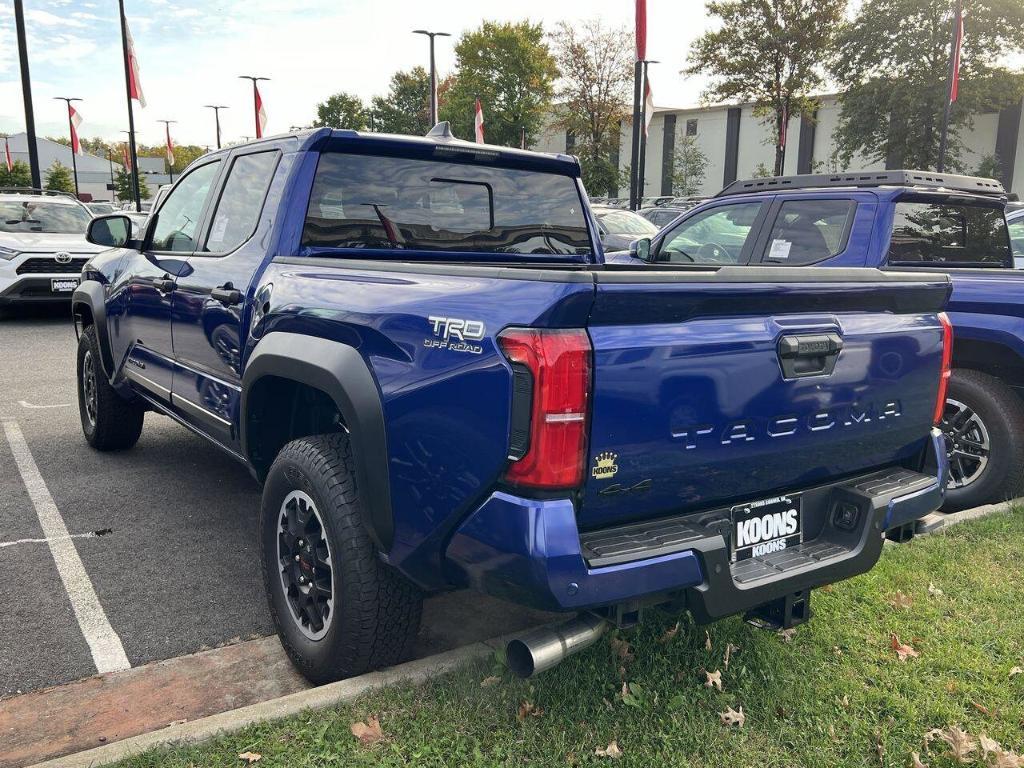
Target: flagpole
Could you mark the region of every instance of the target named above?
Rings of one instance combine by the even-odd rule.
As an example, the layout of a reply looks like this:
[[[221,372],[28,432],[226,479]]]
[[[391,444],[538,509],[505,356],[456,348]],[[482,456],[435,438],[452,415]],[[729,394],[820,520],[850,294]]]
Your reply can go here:
[[[175,120],[157,120],[165,125],[165,131],[166,143],[165,152],[166,156],[173,158],[173,152],[171,149],[171,142],[169,134],[169,125],[178,122]],[[168,165],[169,183],[173,183],[173,162],[169,161]]]
[[[37,139],[36,135],[28,58],[23,4],[23,0],[14,0],[14,4],[21,76],[25,116],[26,131],[32,188],[40,189],[42,185],[39,164]]]
[[[130,157],[132,168],[132,188],[137,212],[141,212],[141,200],[138,173],[138,168],[131,86],[131,68],[129,56],[127,36],[127,25],[124,6],[124,0],[118,0],[120,19],[124,65],[129,127],[128,133]]]
[[[238,78],[252,80],[254,113],[256,132],[256,139],[262,138],[262,129],[260,125],[259,106],[259,98],[258,94],[257,81],[266,81],[271,78],[248,75],[243,75]]]
[[[632,134],[630,182],[629,209],[635,211],[638,207],[638,180],[641,130],[644,68],[641,60],[638,59],[635,64],[634,79],[633,127]]]
[[[57,97],[52,97],[56,100],[60,100],[65,102],[67,106],[69,129],[69,137],[72,143],[71,148],[73,176],[74,180],[76,199],[80,196],[78,179],[77,174],[77,166],[75,146],[76,134],[76,130],[73,124],[71,112],[71,102],[83,100],[79,98]]]
[[[956,70],[959,45],[963,42],[959,40],[962,15],[962,0],[955,0],[953,5],[954,13],[949,65],[945,95],[946,97],[940,133],[939,152],[935,170],[940,173],[944,172],[945,160],[948,142],[948,129],[953,104],[952,93],[954,85],[954,80],[958,74]]]

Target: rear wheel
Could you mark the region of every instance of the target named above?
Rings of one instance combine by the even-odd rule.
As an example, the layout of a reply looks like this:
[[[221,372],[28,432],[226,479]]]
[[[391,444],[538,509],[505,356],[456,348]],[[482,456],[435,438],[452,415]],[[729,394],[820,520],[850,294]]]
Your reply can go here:
[[[300,673],[318,685],[400,662],[410,654],[419,629],[422,603],[421,592],[393,569],[381,563],[361,517],[354,473],[354,462],[347,434],[329,434],[298,439],[285,446],[272,464],[264,488],[260,525],[263,572],[271,611],[284,648]]]
[[[1024,407],[1019,396],[1000,379],[972,370],[955,370],[951,377],[943,416],[940,426],[944,434],[950,474],[946,500],[942,510],[949,512],[1000,501],[1021,495],[1024,475]]]
[[[102,369],[99,346],[95,326],[87,326],[80,337],[77,358],[78,398],[81,423],[85,437],[90,446],[101,451],[112,451],[132,448],[140,437],[144,419],[144,408],[121,397],[110,384]]]

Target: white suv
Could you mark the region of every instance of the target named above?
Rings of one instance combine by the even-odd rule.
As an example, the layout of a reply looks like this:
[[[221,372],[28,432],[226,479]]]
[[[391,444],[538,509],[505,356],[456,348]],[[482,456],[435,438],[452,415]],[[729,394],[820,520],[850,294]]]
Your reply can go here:
[[[0,312],[11,305],[32,302],[67,302],[78,285],[82,268],[91,256],[105,249],[86,242],[85,233],[92,216],[87,208],[71,196],[28,190],[0,191]]]

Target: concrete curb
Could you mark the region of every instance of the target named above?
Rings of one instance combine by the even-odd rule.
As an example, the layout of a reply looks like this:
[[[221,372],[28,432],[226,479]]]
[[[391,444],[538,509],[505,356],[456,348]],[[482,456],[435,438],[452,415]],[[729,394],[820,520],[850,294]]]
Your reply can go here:
[[[475,643],[384,670],[315,688],[136,736],[96,748],[35,764],[32,768],[92,768],[113,763],[159,746],[194,743],[239,730],[253,724],[287,717],[307,710],[320,709],[350,701],[373,689],[401,683],[421,683],[475,661],[487,658],[507,641],[508,637],[498,637],[486,641]],[[932,513],[919,521],[916,530],[919,535],[932,534],[959,523],[1009,511],[1024,500],[1016,500],[974,508],[953,514]]]

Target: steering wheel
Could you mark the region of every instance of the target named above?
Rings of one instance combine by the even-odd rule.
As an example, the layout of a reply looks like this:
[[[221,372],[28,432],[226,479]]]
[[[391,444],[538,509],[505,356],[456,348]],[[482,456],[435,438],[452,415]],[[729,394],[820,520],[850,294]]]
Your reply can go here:
[[[727,249],[716,243],[712,242],[708,242],[703,244],[698,248],[697,255],[701,260],[710,263],[718,263],[725,264],[732,263],[733,259]]]

